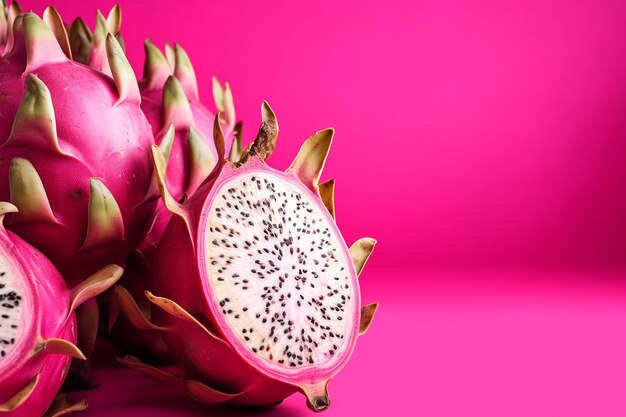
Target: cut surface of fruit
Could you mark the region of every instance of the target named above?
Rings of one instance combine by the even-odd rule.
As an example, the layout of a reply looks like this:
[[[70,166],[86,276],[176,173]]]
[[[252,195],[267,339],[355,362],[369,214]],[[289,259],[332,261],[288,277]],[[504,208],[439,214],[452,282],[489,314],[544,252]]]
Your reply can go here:
[[[346,338],[352,328],[354,319],[355,287],[351,284],[350,257],[343,248],[344,243],[327,211],[315,200],[316,196],[288,174],[271,172],[266,170],[236,176],[223,183],[212,200],[205,232],[205,262],[211,287],[220,311],[232,331],[248,351],[265,360],[268,366],[282,368],[282,372],[310,366],[323,366],[347,347]]]

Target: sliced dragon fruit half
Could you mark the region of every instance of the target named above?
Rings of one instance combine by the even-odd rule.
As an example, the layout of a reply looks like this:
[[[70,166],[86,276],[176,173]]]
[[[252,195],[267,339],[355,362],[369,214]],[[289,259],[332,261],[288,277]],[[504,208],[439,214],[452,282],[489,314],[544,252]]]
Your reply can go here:
[[[77,327],[74,312],[77,306],[108,289],[122,274],[122,268],[116,265],[110,265],[102,269],[75,288],[68,290],[62,277],[47,258],[12,232],[5,230],[1,223],[5,215],[17,212],[17,208],[10,203],[0,202],[0,415],[14,417],[47,416],[59,416],[68,412],[86,408],[86,402],[71,403],[63,396],[55,398],[65,378],[72,358],[86,359],[75,344],[77,339]]]
[[[334,220],[333,181],[320,186],[318,182],[335,131],[329,129],[318,132],[306,141],[290,167],[284,173],[268,167],[264,161],[266,152],[274,145],[263,132],[272,130],[266,121],[252,146],[247,149],[237,163],[221,160],[218,167],[194,195],[181,205],[166,191],[164,175],[165,162],[157,146],[153,148],[164,205],[174,214],[164,233],[155,257],[155,284],[159,297],[147,292],[148,299],[160,309],[152,324],[139,315],[128,297],[121,297],[127,304],[124,310],[139,327],[161,331],[175,358],[189,376],[180,376],[189,395],[203,402],[265,406],[277,403],[295,391],[305,393],[310,409],[321,411],[329,406],[327,383],[346,363],[354,349],[357,338],[369,327],[378,304],[361,306],[358,277],[375,244],[372,238],[363,238],[348,249]],[[163,371],[152,369],[131,357],[121,361],[157,379],[163,379]],[[224,151],[223,138],[217,133],[216,148]]]

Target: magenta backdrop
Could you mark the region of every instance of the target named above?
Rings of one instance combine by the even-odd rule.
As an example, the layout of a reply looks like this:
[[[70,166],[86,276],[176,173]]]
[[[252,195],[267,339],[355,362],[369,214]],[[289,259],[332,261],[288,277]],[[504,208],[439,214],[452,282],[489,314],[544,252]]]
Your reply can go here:
[[[123,32],[131,61],[141,74],[145,36],[161,47],[165,41],[179,41],[193,58],[202,96],[211,108],[210,75],[230,81],[247,141],[255,136],[261,100],[268,100],[278,115],[282,133],[272,164],[285,168],[303,140],[318,129],[336,127],[336,139],[323,176],[337,179],[337,217],[348,242],[367,234],[381,242],[362,280],[365,301],[382,300],[380,316],[357,350],[354,360],[330,387],[335,390],[333,415],[498,416],[626,416],[626,284],[626,116],[626,1],[614,1],[340,1],[293,2],[123,0]],[[55,4],[67,21],[80,14],[92,25],[96,7],[108,11],[113,1],[58,0]],[[107,410],[105,397],[118,396],[104,369],[102,391],[92,394],[92,417],[136,403],[123,396]],[[292,398],[275,415],[307,414],[300,398]],[[205,412],[180,399],[183,415]],[[40,13],[48,1],[23,1]],[[174,415],[170,404],[163,415]],[[141,382],[147,391],[157,386]]]

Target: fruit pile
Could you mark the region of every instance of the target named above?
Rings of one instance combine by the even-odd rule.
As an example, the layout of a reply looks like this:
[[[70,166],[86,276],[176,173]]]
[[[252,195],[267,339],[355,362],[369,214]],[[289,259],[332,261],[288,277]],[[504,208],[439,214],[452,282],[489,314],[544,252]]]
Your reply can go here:
[[[374,239],[364,238],[347,247],[334,220],[334,180],[319,182],[335,131],[321,130],[305,141],[289,168],[282,173],[265,164],[274,149],[279,130],[275,114],[267,102],[262,103],[262,122],[255,138],[244,147],[230,87],[213,78],[214,113],[199,100],[196,77],[188,55],[180,46],[165,45],[164,53],[147,39],[143,80],[139,81],[125,56],[121,34],[121,9],[116,5],[106,17],[98,11],[93,32],[80,18],[68,26],[51,6],[40,17],[15,3],[0,6],[0,310],[0,416],[57,416],[87,407],[85,401],[70,402],[67,391],[94,387],[88,360],[99,336],[108,338],[125,353],[117,362],[158,381],[179,384],[189,396],[201,402],[265,407],[275,405],[295,392],[304,393],[309,407],[317,412],[329,407],[328,381],[341,370],[353,352],[357,338],[368,329],[378,304],[361,305],[358,277],[375,245]]]

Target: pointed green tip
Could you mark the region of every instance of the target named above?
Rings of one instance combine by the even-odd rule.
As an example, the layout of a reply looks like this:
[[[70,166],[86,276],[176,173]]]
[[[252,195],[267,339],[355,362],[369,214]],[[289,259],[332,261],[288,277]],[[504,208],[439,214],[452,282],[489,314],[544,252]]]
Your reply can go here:
[[[164,85],[168,77],[172,75],[172,71],[163,53],[153,44],[149,38],[144,41],[145,60],[143,73],[143,77],[147,85],[144,87],[148,90],[160,88]]]
[[[195,73],[193,66],[187,53],[179,44],[175,44],[174,51],[175,64],[174,65],[174,74],[181,83],[185,92],[190,99],[198,100],[199,99],[197,82]]]
[[[189,101],[181,83],[176,76],[169,76],[165,84],[163,91],[163,101],[162,105],[163,111],[163,125],[168,126],[173,123],[176,128],[186,128],[195,124]]]
[[[223,131],[221,127],[221,113],[218,113],[215,117],[214,121],[213,132],[213,136],[214,144],[217,154],[217,156],[220,161],[220,163],[224,161],[225,155],[225,140]]]
[[[60,45],[52,31],[44,21],[39,16],[32,12],[29,12],[23,15],[21,23],[23,30],[27,56],[26,72],[30,72],[45,64],[64,62],[68,60]]]
[[[129,63],[123,50],[117,39],[112,34],[108,33],[106,37],[106,41],[107,57],[118,92],[119,99],[118,102],[130,102],[139,104],[141,101],[141,97],[138,84],[133,70]]]
[[[97,10],[96,15],[96,25],[93,34],[93,43],[99,43],[104,42],[109,32],[108,31],[105,17],[103,15],[100,10]]]
[[[122,23],[122,12],[121,8],[119,4],[115,4],[110,11],[106,19],[106,23],[108,32],[114,35],[118,35],[120,31]]]
[[[72,23],[70,27],[68,36],[70,45],[72,50],[72,55],[74,60],[84,64],[88,64],[90,49],[92,41],[92,33],[83,20],[78,16]]]
[[[317,132],[312,136],[306,140],[288,170],[296,174],[303,183],[313,190],[317,190],[317,185],[327,158],[334,135],[334,128],[328,128]]]
[[[215,167],[217,163],[216,159],[206,139],[191,125],[188,130],[187,140],[190,157],[188,183],[186,188],[190,193],[194,192]],[[223,156],[223,135],[221,138],[222,143],[221,150]],[[214,135],[217,133],[214,130]],[[219,147],[217,152],[220,152]]]
[[[276,131],[275,135],[278,136],[279,126],[277,120],[276,114],[275,113],[267,101],[263,101],[261,108],[262,116],[262,121],[267,124],[272,125]]]
[[[67,58],[71,60],[72,58],[72,53],[66,28],[60,15],[56,9],[52,6],[48,6],[44,11],[43,16],[44,21],[52,31],[60,46]]]
[[[47,98],[51,96],[47,87],[39,78],[36,74],[30,73],[26,78],[25,82],[26,90],[26,94],[36,95],[41,97],[45,97]]]
[[[14,120],[11,133],[6,143],[19,144],[23,146],[28,146],[36,143],[40,146],[43,145],[47,149],[57,153],[62,153],[59,144],[56,129],[56,124],[55,115],[50,93],[46,86],[35,74],[31,73],[26,77],[25,84],[26,90],[23,97]]]
[[[229,83],[225,81],[223,100],[224,111],[226,118],[226,122],[229,131],[233,129],[236,123],[236,118],[234,102],[232,91]],[[264,103],[267,104],[267,102]]]
[[[20,219],[27,221],[38,221],[54,223],[58,223],[53,213],[43,184],[40,177],[35,168],[28,159],[21,158],[14,158],[11,162],[9,170],[9,184],[10,200],[20,211]]]
[[[359,335],[362,335],[367,332],[373,320],[375,314],[379,306],[379,303],[372,303],[361,308],[360,320],[359,325]]]
[[[367,237],[358,240],[349,248],[349,252],[352,258],[355,271],[358,277],[360,275],[366,263],[374,249],[377,242],[375,239]]]
[[[323,183],[320,183],[318,187],[319,189],[320,196],[323,202],[333,219],[337,218],[336,217],[335,209],[334,204],[334,200],[335,180],[331,179]]]
[[[83,247],[86,248],[96,246],[106,242],[124,239],[124,223],[120,209],[114,197],[102,181],[97,178],[93,177],[90,180],[90,193],[88,211],[88,216],[87,233]]]
[[[218,77],[212,76],[212,90],[216,107],[219,112],[224,112],[224,91],[221,84],[217,78]]]

